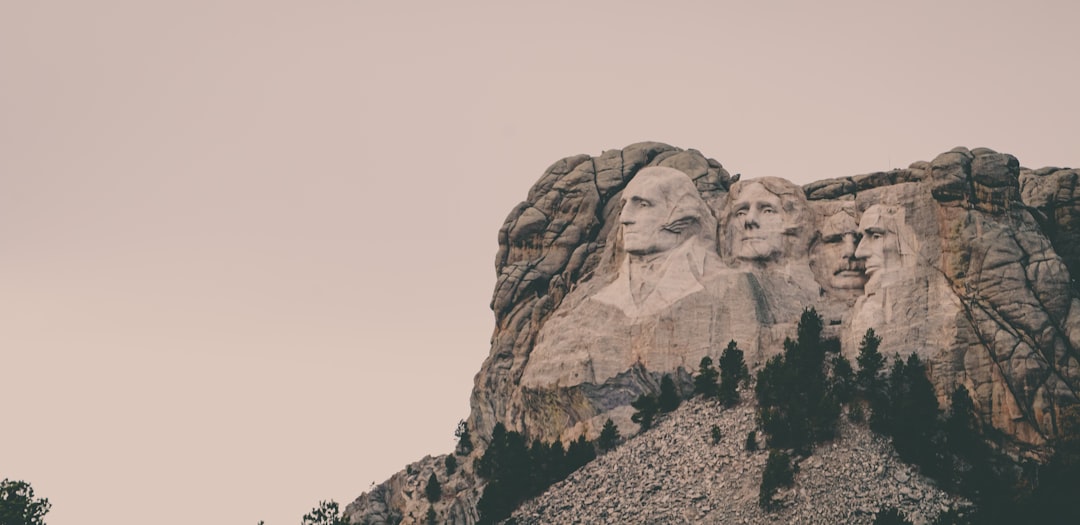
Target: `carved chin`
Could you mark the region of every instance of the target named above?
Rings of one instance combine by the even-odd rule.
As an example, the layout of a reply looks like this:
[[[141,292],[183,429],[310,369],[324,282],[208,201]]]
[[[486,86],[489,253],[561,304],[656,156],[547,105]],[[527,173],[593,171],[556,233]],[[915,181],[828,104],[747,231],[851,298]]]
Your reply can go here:
[[[837,274],[833,277],[830,284],[836,289],[862,289],[869,278],[863,273],[846,271]]]
[[[753,239],[746,239],[741,242],[735,253],[736,258],[746,260],[763,261],[772,260],[778,258],[781,252],[780,249],[773,244],[765,240]]]

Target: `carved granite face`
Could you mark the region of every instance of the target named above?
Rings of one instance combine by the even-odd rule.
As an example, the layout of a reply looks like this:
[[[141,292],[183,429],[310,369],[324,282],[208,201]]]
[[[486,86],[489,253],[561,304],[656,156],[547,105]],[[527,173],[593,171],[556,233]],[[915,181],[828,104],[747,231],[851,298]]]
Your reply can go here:
[[[615,280],[591,297],[595,301],[617,307],[630,317],[649,316],[671,306],[684,297],[703,289],[700,279],[704,276],[706,266],[714,267],[719,264],[714,237],[710,234],[716,231],[716,222],[693,182],[684,172],[669,167],[648,167],[640,170],[623,190],[623,207],[619,217],[623,248],[626,254]],[[715,263],[706,263],[710,259],[717,259]]]
[[[696,198],[696,191],[685,174],[672,170],[660,168],[645,168],[626,187],[623,193],[624,205],[619,218],[622,228],[624,249],[632,255],[638,256],[664,252],[672,249],[684,242],[688,237],[682,234],[682,229],[673,229],[670,223],[681,219],[672,215],[681,196],[690,189]]]
[[[759,183],[750,183],[743,189],[732,204],[732,218],[729,223],[729,232],[733,240],[733,254],[738,259],[760,261],[775,259],[783,254],[786,218],[780,197],[774,194]]]
[[[901,257],[902,253],[900,231],[903,221],[902,212],[895,206],[873,205],[864,212],[858,227],[862,237],[855,252],[855,257],[864,260],[865,272],[869,279],[866,287],[879,284],[886,272],[898,270],[902,265]]]
[[[856,257],[855,252],[862,237],[856,221],[852,215],[846,211],[840,211],[829,217],[822,226],[820,242],[814,248],[822,252],[815,257],[827,272],[826,279],[829,287],[843,290],[862,289],[868,278],[864,265],[864,260]]]

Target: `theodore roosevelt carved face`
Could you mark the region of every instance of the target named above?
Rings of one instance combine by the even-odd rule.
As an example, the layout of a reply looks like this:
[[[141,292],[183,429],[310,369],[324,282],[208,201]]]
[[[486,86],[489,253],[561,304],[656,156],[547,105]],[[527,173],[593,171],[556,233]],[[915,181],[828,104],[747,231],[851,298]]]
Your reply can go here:
[[[855,252],[862,236],[853,214],[855,210],[841,210],[826,219],[820,230],[820,236],[812,251],[812,257],[819,279],[828,288],[843,290],[862,290],[868,278],[864,268],[864,260],[856,257]]]

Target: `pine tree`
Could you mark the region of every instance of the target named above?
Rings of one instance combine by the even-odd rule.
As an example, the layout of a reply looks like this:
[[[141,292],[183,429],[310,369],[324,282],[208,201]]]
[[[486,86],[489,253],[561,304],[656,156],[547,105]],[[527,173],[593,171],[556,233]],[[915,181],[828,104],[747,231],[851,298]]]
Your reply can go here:
[[[52,507],[47,498],[35,498],[34,490],[28,482],[17,480],[10,480],[5,478],[0,483],[0,525],[44,525],[44,517]]]
[[[474,447],[471,438],[466,421],[460,420],[455,432],[455,437],[459,438],[455,450],[455,454],[465,456],[472,452]]]
[[[719,394],[719,386],[717,382],[719,377],[719,373],[713,365],[713,360],[708,356],[701,358],[698,375],[694,379],[694,395],[701,395],[706,398],[716,398]]]
[[[567,475],[595,459],[596,455],[595,448],[592,443],[587,440],[584,434],[581,434],[576,441],[571,442],[566,454],[567,470]]]
[[[743,351],[737,348],[737,343],[731,339],[721,356],[719,363],[721,369],[720,376],[719,398],[724,405],[729,407],[735,405],[739,399],[737,388],[739,382],[744,382],[750,375],[745,361]]]
[[[762,430],[768,434],[770,447],[777,448],[793,448],[800,452],[808,452],[814,443],[830,439],[834,436],[836,424],[840,411],[840,405],[829,390],[824,363],[827,342],[821,340],[822,322],[813,307],[803,312],[798,329],[800,337],[797,341],[785,340],[783,353],[770,359],[759,373],[755,392],[759,405],[758,413],[762,426]]]
[[[440,500],[442,496],[442,490],[441,485],[435,473],[433,471],[428,480],[425,490],[425,494],[429,502],[434,503]]]
[[[457,466],[457,461],[454,455],[451,454],[446,457],[445,462],[446,471],[448,476],[453,474],[456,470]]]
[[[597,442],[598,446],[601,451],[607,451],[615,448],[621,437],[618,428],[609,417],[603,427]]]
[[[848,403],[852,399],[854,392],[854,373],[849,360],[842,355],[836,355],[832,360],[832,373],[830,379],[830,390],[838,402],[843,403]]]
[[[653,420],[659,409],[657,398],[651,395],[642,394],[630,405],[637,410],[631,417],[632,421],[639,424],[642,432],[652,427]]]
[[[428,525],[437,525],[437,516],[433,507],[429,507],[426,515],[425,520]]]
[[[313,510],[302,517],[302,525],[348,525],[348,520],[340,515],[339,506],[334,500],[322,501]]]
[[[774,505],[772,499],[778,488],[790,486],[794,483],[794,471],[791,465],[790,457],[786,453],[771,449],[763,473],[762,481],[759,487],[759,505],[765,509],[772,509]]]
[[[670,375],[665,374],[661,381],[658,402],[659,410],[664,413],[671,412],[678,408],[681,402],[681,398]]]
[[[856,361],[859,368],[855,380],[858,393],[871,402],[881,393],[884,382],[881,376],[885,360],[878,350],[882,339],[876,335],[873,329],[869,328],[864,335],[860,344],[859,354]]]

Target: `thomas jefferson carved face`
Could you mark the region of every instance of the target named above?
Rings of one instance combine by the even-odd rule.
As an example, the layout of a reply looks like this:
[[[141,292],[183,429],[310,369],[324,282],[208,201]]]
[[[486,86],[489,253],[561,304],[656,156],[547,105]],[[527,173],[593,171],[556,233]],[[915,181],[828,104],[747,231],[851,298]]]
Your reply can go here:
[[[705,206],[692,182],[685,173],[671,168],[649,167],[641,170],[627,185],[623,193],[624,204],[619,218],[622,228],[624,250],[634,256],[640,256],[666,252],[680,245],[700,231],[701,215]]]
[[[867,281],[867,277],[864,267],[864,260],[857,258],[855,252],[862,236],[854,217],[845,211],[840,211],[828,218],[822,227],[820,241],[817,247],[821,252],[816,261],[827,273],[826,277],[828,286],[834,289],[862,289]]]
[[[780,197],[766,189],[762,184],[754,182],[744,187],[732,205],[732,215],[729,233],[734,236],[733,253],[737,259],[761,261],[775,259],[784,253],[785,216]]]

